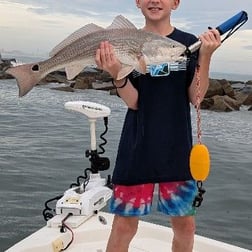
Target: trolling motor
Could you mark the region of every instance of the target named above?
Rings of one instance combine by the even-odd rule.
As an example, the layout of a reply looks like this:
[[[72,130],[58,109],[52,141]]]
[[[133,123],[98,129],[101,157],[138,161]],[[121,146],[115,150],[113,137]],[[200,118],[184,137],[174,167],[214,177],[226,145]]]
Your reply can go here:
[[[70,227],[77,227],[86,220],[103,208],[112,195],[112,191],[110,188],[110,175],[107,180],[101,177],[99,171],[103,171],[109,169],[110,163],[108,157],[100,157],[105,151],[101,144],[100,147],[102,151],[98,153],[96,146],[96,121],[100,118],[104,118],[106,128],[105,132],[100,136],[105,142],[103,145],[107,143],[103,136],[107,131],[108,116],[111,112],[109,108],[100,104],[86,101],[73,101],[71,102],[66,102],[65,107],[66,109],[79,112],[87,116],[90,124],[91,150],[87,150],[85,153],[91,164],[91,168],[86,168],[84,172],[84,176],[80,176],[77,180],[77,183],[72,184],[70,189],[66,190],[63,196],[59,198],[56,204],[56,215],[52,219],[48,220],[47,225],[53,227],[57,227],[61,225],[62,219],[66,216],[74,216],[68,220]],[[82,179],[83,183],[80,183],[80,179]]]

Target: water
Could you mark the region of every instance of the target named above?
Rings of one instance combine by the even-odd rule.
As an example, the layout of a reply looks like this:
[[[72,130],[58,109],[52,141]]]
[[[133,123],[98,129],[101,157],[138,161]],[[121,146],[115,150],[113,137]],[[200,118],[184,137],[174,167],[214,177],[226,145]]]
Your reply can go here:
[[[0,207],[1,214],[0,237],[0,252],[4,250],[44,225],[45,223],[41,214],[46,200],[61,194],[71,183],[75,182],[77,176],[82,175],[83,169],[89,166],[89,162],[84,156],[85,149],[89,149],[89,125],[87,120],[83,115],[65,110],[64,103],[68,101],[85,100],[101,103],[111,108],[112,113],[109,119],[109,130],[106,136],[108,142],[105,155],[110,158],[111,164],[110,170],[103,173],[104,176],[112,172],[121,129],[126,109],[122,101],[117,96],[111,96],[106,92],[90,90],[69,93],[51,90],[47,87],[36,87],[28,95],[21,99],[17,97],[18,89],[14,80],[1,80],[0,85]],[[252,175],[251,165],[252,161],[252,113],[244,109],[238,112],[226,113],[218,113],[207,111],[202,111],[203,129],[203,141],[209,148],[211,155],[211,173],[208,179],[204,184],[207,190],[202,206],[198,209],[197,220],[197,233],[212,238],[238,245],[252,250],[252,241],[251,237],[252,225],[252,206],[251,195],[252,187],[251,183]],[[151,215],[143,219],[164,225],[168,224],[167,218],[155,211],[155,204]],[[103,123],[101,119],[97,123],[97,138],[104,129]],[[193,110],[192,115],[195,130],[195,114]]]

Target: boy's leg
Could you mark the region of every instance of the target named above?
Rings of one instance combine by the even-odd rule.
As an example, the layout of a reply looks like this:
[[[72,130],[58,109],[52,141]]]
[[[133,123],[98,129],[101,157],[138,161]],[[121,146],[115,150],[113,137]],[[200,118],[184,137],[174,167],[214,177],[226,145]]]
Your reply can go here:
[[[182,217],[171,217],[171,221],[172,227],[174,234],[172,246],[172,251],[175,252],[192,252],[193,250],[194,237],[195,229],[195,220],[193,216],[186,216]]]
[[[110,202],[110,208],[111,212],[115,214],[112,228],[109,240],[107,246],[106,252],[127,252],[129,247],[130,243],[137,231],[139,216],[145,215],[149,213],[151,209],[154,188],[154,184],[141,184],[143,185],[125,186],[119,185],[115,185],[113,189],[113,195]]]
[[[124,217],[117,215],[115,215],[109,240],[108,241],[106,252],[128,252],[129,245],[130,243],[137,231],[138,223],[138,217]]]
[[[171,220],[172,228],[174,233],[172,249],[173,252],[191,252],[193,248],[194,237],[195,229],[195,219],[194,217],[195,213],[195,209],[192,205],[194,199],[197,193],[197,187],[195,181],[191,180],[189,181],[174,182],[162,183],[159,184],[159,193],[158,210],[170,216]]]

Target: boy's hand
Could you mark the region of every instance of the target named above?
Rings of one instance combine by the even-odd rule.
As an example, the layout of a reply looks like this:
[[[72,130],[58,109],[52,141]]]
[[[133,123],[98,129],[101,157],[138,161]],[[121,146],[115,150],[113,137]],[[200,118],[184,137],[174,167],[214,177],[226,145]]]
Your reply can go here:
[[[207,56],[211,57],[211,56],[216,49],[221,45],[221,40],[220,35],[218,31],[219,30],[214,29],[210,29],[210,30],[206,32],[199,36],[199,38],[202,43],[200,49],[200,53],[201,53]]]
[[[97,65],[97,67],[108,72],[112,77],[112,78],[117,79],[117,76],[122,67],[121,63],[120,62],[116,57],[114,53],[113,46],[107,41],[101,42],[100,47],[101,48],[98,48],[96,52],[95,61]]]

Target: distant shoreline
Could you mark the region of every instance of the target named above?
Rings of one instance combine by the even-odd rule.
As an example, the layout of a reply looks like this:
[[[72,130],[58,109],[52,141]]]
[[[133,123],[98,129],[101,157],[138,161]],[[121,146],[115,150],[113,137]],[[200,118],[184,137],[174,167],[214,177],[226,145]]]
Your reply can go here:
[[[215,79],[225,79],[231,81],[239,81],[246,82],[252,80],[252,74],[245,74],[231,73],[215,72],[210,72],[210,78]]]

